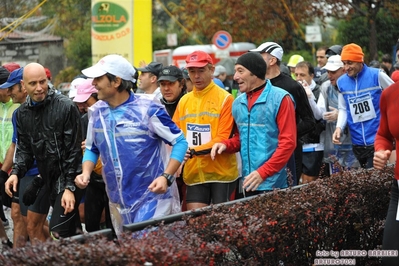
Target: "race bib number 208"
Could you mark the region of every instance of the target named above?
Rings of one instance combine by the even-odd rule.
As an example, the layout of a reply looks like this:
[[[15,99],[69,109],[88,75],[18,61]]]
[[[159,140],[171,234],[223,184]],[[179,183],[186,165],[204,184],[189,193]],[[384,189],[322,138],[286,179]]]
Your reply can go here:
[[[370,93],[362,96],[349,98],[349,102],[350,112],[354,123],[363,122],[372,119],[376,117],[376,115],[374,107]]]

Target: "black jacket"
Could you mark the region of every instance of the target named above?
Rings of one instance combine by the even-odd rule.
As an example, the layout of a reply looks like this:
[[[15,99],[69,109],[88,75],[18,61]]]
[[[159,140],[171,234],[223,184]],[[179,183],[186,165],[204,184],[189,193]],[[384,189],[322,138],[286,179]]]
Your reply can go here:
[[[39,172],[51,192],[52,199],[66,188],[73,190],[75,189],[74,180],[77,174],[81,172],[82,155],[81,144],[82,139],[81,134],[80,114],[75,104],[67,97],[63,95],[57,94],[51,88],[44,101],[34,105],[29,97],[16,111],[17,139],[18,137],[15,157],[15,161],[12,173],[17,175],[19,179],[23,177],[36,158]]]
[[[181,93],[178,97],[174,102],[168,102],[162,97],[160,100],[163,105],[164,105],[166,110],[172,119],[174,114],[179,101],[180,101],[181,97],[183,97],[186,93],[185,89],[184,91],[183,89]]]
[[[272,85],[279,87],[285,90],[290,93],[293,97],[295,102],[295,108],[297,128],[297,135],[298,139],[315,129],[314,128],[316,122],[311,108],[304,88],[298,82],[294,80],[289,76],[284,73],[282,73],[275,78],[270,79]]]

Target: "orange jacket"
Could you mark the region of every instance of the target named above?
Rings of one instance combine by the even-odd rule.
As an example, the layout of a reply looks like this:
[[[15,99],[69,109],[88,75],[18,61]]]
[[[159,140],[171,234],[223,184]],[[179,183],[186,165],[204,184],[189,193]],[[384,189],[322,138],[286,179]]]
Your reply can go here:
[[[212,80],[211,83],[204,89],[200,91],[194,87],[193,91],[183,96],[180,100],[173,117],[173,120],[184,133],[190,148],[196,151],[203,151],[210,150],[213,145],[229,138],[232,133],[234,123],[232,113],[232,104],[234,100],[231,94],[217,86]],[[232,182],[238,178],[238,174],[236,154],[223,153],[217,156],[213,162],[209,154],[195,156],[187,161],[184,166],[183,179],[187,185],[192,185],[210,182]]]

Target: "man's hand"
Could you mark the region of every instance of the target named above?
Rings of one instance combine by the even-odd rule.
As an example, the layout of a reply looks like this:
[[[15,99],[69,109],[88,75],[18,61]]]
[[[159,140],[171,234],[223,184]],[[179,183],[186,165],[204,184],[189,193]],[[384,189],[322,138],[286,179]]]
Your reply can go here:
[[[331,106],[329,106],[329,109],[332,111],[326,112],[323,114],[323,119],[327,121],[328,122],[333,122],[337,120],[338,116],[338,109],[335,108]]]
[[[74,193],[68,189],[65,189],[61,200],[61,206],[65,209],[64,214],[65,215],[74,210],[75,198]]]
[[[148,64],[144,61],[146,60],[140,60],[139,63],[139,68],[145,68],[147,65]]]
[[[81,189],[82,189],[86,188],[90,181],[90,174],[89,176],[85,175],[83,173],[77,176],[76,177],[74,181],[75,181],[76,186],[80,188]]]
[[[342,144],[340,140],[341,136],[341,129],[340,127],[336,127],[336,128],[333,134],[332,141],[335,144]]]
[[[214,160],[216,155],[216,154],[220,154],[224,151],[226,150],[226,145],[222,143],[215,143],[212,147],[210,155],[212,160]]]
[[[264,181],[260,175],[257,171],[254,171],[244,178],[243,187],[244,190],[249,192],[250,191],[255,191],[262,182]]]
[[[391,151],[389,150],[379,150],[374,153],[373,164],[374,168],[377,169],[381,170],[382,169],[386,166],[388,160],[391,154]]]
[[[23,195],[23,203],[27,206],[28,206],[32,205],[35,201],[40,190],[44,184],[44,182],[40,176],[36,176],[26,189]]]
[[[12,197],[13,196],[13,192],[17,192],[17,189],[18,179],[17,175],[11,175],[7,180],[5,184],[5,190],[8,196]],[[12,192],[11,190],[12,188]]]
[[[184,159],[182,163],[185,163],[188,159],[192,158],[191,150],[188,148],[185,155]]]
[[[81,148],[83,152],[84,152],[86,148],[85,144],[86,140],[85,140],[81,142]]]
[[[163,176],[159,176],[150,184],[148,188],[151,192],[159,194],[162,194],[166,192],[168,187],[167,183],[167,179]]]

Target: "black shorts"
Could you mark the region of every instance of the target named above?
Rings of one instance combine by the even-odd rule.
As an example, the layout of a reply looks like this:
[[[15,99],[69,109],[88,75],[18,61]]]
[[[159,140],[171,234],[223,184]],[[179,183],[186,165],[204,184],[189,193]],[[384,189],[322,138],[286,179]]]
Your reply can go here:
[[[13,194],[12,195],[12,202],[15,203],[19,204],[19,198],[20,184],[21,182],[19,181],[17,185],[17,191],[15,192],[14,193],[13,189],[11,189]]]
[[[374,149],[374,145],[362,146],[357,145],[353,145],[352,148],[353,152],[355,156],[358,160],[359,162],[361,167],[366,169],[371,168],[373,167]]]
[[[322,164],[323,156],[324,152],[322,151],[315,151],[311,152],[303,152],[302,157],[302,173],[309,176],[319,176]]]
[[[50,207],[49,192],[46,186],[45,185],[41,188],[37,197],[33,205],[27,206],[22,202],[23,195],[26,189],[31,183],[36,176],[26,176],[19,180],[19,201],[21,213],[23,216],[27,216],[27,214],[28,210],[29,210],[36,213],[43,214],[48,214],[49,208]]]
[[[83,192],[83,190],[76,188],[75,193],[74,191],[75,201],[74,210],[70,212],[65,215],[64,213],[65,209],[61,205],[61,201],[64,191],[57,194],[55,200],[51,202],[52,207],[53,205],[53,210],[49,225],[50,234],[53,239],[65,238],[73,236],[81,232],[81,226],[79,214],[79,210],[78,210],[80,202]]]
[[[197,185],[187,186],[186,199],[186,203],[203,203],[208,205],[211,204],[216,204],[225,202],[229,201],[231,196],[235,189],[238,181],[234,181],[229,183],[216,183],[216,182],[200,184]]]

